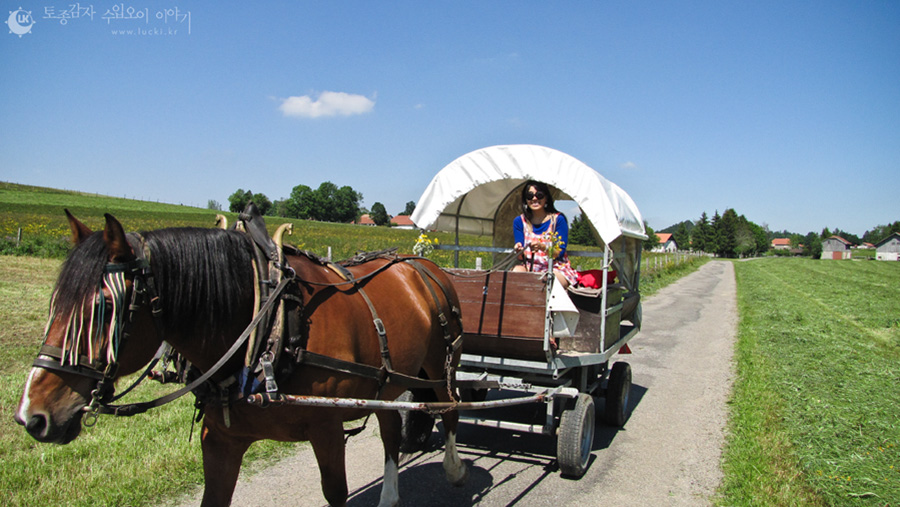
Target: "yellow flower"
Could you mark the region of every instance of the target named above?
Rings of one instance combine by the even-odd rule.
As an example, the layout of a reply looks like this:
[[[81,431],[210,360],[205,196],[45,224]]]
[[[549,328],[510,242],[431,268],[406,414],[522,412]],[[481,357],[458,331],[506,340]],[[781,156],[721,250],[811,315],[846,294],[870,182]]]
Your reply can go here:
[[[413,247],[413,253],[420,256],[425,257],[429,255],[434,249],[434,244],[436,244],[438,240],[431,240],[423,233],[417,238],[416,242]]]

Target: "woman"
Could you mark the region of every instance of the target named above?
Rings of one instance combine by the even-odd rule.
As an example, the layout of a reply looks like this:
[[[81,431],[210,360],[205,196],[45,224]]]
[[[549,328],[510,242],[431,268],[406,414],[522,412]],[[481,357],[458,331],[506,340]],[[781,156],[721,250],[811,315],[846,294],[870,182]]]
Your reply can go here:
[[[571,266],[566,251],[568,240],[568,226],[566,217],[555,209],[549,187],[544,183],[532,180],[525,183],[522,193],[522,214],[513,221],[515,243],[514,250],[520,254],[521,263],[513,268],[513,271],[547,272],[549,263],[548,249],[554,247],[553,271],[558,281],[565,288],[577,281],[577,273]],[[558,240],[554,246],[554,234]]]

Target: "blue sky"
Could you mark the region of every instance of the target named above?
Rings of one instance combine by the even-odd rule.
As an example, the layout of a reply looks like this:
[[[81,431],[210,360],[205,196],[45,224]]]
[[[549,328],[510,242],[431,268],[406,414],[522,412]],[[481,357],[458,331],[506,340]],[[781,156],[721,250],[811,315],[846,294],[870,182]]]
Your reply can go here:
[[[4,1],[5,12],[31,11],[31,17],[0,31],[0,180],[205,207],[210,198],[224,204],[237,187],[263,193],[273,200],[285,198],[298,183],[315,188],[325,180],[362,192],[365,207],[381,201],[392,215],[400,213],[407,201],[416,201],[435,173],[460,155],[488,145],[521,143],[545,145],[573,155],[628,191],[653,229],[731,208],[760,225],[803,233],[836,227],[857,234],[900,217],[900,3],[892,0],[828,1],[718,1],[550,2],[522,1],[210,2],[188,1],[82,2],[63,19],[71,1]]]

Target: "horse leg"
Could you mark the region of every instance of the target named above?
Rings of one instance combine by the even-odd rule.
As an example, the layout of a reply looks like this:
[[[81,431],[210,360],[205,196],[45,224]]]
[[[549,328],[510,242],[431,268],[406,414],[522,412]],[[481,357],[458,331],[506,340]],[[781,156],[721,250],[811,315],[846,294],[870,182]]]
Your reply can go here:
[[[384,410],[376,413],[379,423],[380,434],[384,448],[385,458],[383,481],[379,507],[393,507],[399,504],[399,454],[401,431],[401,418],[399,412]]]
[[[238,477],[244,454],[252,442],[241,439],[230,438],[215,429],[204,425],[202,433],[202,449],[205,483],[205,487],[201,507],[229,506]]]
[[[445,450],[443,462],[443,467],[448,481],[454,486],[462,486],[466,481],[468,477],[468,470],[465,464],[460,459],[456,445],[456,437],[459,418],[459,413],[455,410],[441,414],[445,436]]]
[[[345,505],[348,495],[348,489],[346,480],[345,459],[345,448],[342,421],[335,419],[326,419],[316,424],[311,425],[308,432],[309,440],[313,448],[316,457],[320,472],[321,485],[324,497],[331,507],[341,507]]]

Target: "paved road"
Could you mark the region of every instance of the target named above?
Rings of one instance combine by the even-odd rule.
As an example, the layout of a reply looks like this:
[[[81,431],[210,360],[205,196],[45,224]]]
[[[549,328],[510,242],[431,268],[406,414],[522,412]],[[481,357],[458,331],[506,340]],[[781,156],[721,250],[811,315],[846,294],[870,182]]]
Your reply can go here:
[[[726,415],[725,405],[732,379],[731,363],[736,323],[735,286],[732,263],[714,261],[643,302],[643,331],[631,341],[633,355],[617,357],[632,364],[631,416],[622,429],[598,426],[588,472],[579,480],[562,479],[555,464],[556,446],[554,438],[463,425],[459,436],[461,456],[471,469],[467,485],[455,489],[443,479],[439,433],[433,435],[434,450],[411,456],[400,471],[401,506],[591,506],[605,504],[621,506],[705,505],[721,480],[720,459]],[[232,505],[253,506],[323,505],[317,467],[309,447],[251,477],[241,476]],[[373,418],[367,431],[348,442],[347,455],[351,507],[375,506],[380,494],[383,454]],[[199,495],[185,500],[184,506],[199,504]]]

